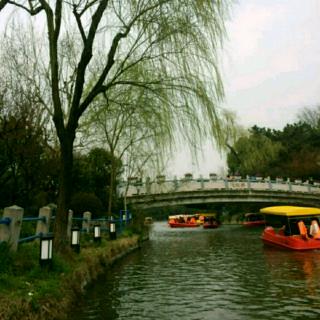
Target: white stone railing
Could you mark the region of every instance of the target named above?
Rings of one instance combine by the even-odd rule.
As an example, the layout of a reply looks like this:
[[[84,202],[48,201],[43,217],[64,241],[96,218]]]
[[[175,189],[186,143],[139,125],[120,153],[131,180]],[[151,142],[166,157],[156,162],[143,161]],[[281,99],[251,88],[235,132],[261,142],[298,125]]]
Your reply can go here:
[[[284,181],[280,180],[258,179],[253,180],[251,179],[218,179],[214,180],[210,179],[200,179],[167,180],[159,182],[129,183],[128,188],[126,182],[122,182],[118,188],[118,195],[123,197],[127,188],[127,197],[130,197],[138,195],[151,194],[158,194],[169,193],[211,190],[264,190],[288,192],[315,193],[320,193],[320,184],[315,183],[311,185],[308,181],[304,182],[300,180],[296,180],[292,183],[290,180]]]

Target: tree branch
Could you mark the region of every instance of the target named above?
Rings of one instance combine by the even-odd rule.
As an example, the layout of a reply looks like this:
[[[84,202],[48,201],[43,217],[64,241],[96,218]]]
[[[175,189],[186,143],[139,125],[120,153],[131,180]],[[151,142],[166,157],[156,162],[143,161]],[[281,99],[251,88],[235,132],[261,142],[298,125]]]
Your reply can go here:
[[[14,2],[16,1],[6,0],[2,0],[0,3],[0,12],[6,4],[10,4],[15,6],[21,8],[26,11],[32,16],[37,14],[45,8],[41,5],[37,7],[34,7],[31,0],[28,1],[29,5],[29,8],[21,4]]]
[[[108,4],[108,0],[101,0],[96,10],[92,17],[92,22],[89,30],[78,66],[75,87],[72,104],[70,112],[70,117],[68,123],[68,127],[76,128],[78,124],[78,120],[83,112],[86,108],[79,107],[81,99],[83,93],[83,89],[85,80],[85,75],[87,67],[92,57],[92,52],[93,44],[96,34],[98,26],[102,18],[102,16]]]
[[[160,6],[169,1],[170,0],[164,0],[151,6],[147,7],[142,10],[131,20],[129,24],[125,26],[125,32],[118,32],[113,39],[112,44],[109,51],[106,65],[98,80],[95,85],[81,105],[80,104],[79,111],[80,115],[82,114],[97,95],[107,90],[103,84],[106,78],[114,63],[114,58],[121,39],[127,37],[133,26],[142,16]]]
[[[0,0],[0,12],[9,2],[9,0]]]

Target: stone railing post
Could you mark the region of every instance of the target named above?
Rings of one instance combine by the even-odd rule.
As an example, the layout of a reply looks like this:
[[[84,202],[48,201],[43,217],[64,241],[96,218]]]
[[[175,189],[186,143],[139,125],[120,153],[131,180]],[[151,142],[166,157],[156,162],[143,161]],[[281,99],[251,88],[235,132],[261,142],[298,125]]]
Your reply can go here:
[[[268,176],[265,180],[267,183],[268,181],[268,189],[271,190],[272,190],[272,184],[270,176]]]
[[[90,231],[91,215],[92,215],[91,212],[87,211],[83,213],[83,219],[84,219],[82,223],[82,228],[84,231],[85,229],[88,234]]]
[[[179,187],[179,183],[178,180],[176,176],[174,176],[173,185],[174,191],[177,191]]]
[[[37,222],[36,233],[37,234],[41,233],[45,235],[45,234],[49,233],[50,224],[52,215],[52,209],[49,207],[43,207],[39,209],[39,218],[43,218]]]
[[[202,175],[200,175],[200,187],[202,191],[204,188],[204,180]]]
[[[246,176],[247,184],[247,189],[250,189],[251,187],[250,176],[248,175]]]
[[[68,212],[68,222],[67,231],[67,235],[70,240],[71,237],[71,230],[73,222],[73,212],[74,211],[70,210]]]
[[[24,213],[24,209],[20,207],[16,206],[13,206],[9,207],[5,207],[3,215],[3,219],[8,218],[10,219],[10,223],[8,225],[4,224],[0,224],[0,242],[4,241],[8,242],[10,246],[12,251],[16,251],[18,246],[18,241],[20,236],[20,232],[21,228],[23,215]]]

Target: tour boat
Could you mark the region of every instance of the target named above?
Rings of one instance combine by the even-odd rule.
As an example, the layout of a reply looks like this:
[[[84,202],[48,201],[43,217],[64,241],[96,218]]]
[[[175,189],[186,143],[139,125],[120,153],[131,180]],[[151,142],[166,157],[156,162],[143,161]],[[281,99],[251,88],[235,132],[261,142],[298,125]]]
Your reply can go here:
[[[285,206],[275,206],[271,207],[265,207],[259,211],[265,215],[266,227],[261,237],[263,242],[266,244],[294,250],[309,250],[320,249],[320,231],[319,227],[320,209],[311,207]]]
[[[196,217],[194,215],[180,214],[182,215],[177,215],[169,216],[168,223],[171,228],[192,228],[201,226],[197,223]]]
[[[169,226],[172,228],[190,228],[199,227],[200,225],[196,223],[187,223],[189,222],[184,223],[180,222],[173,222],[169,221]]]
[[[245,220],[243,223],[244,226],[249,227],[253,227],[260,226],[265,224],[265,221],[263,215],[258,213],[249,213],[245,214]]]

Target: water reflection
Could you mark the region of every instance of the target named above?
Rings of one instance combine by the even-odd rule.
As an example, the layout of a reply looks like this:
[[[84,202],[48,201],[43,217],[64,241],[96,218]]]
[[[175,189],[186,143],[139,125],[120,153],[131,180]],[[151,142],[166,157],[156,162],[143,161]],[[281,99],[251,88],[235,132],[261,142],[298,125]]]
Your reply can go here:
[[[150,240],[139,250],[118,263],[104,276],[90,288],[79,310],[75,311],[75,319],[128,319],[132,320],[149,319],[184,319],[188,320],[201,319],[297,319],[302,318],[311,319],[319,317],[320,297],[318,279],[320,279],[320,252],[291,252],[264,247],[260,239],[261,229],[247,229],[240,226],[223,226],[217,229],[204,230],[199,228],[193,229],[169,229],[165,223],[155,223]]]
[[[320,293],[320,285],[319,281],[320,277],[320,250],[298,252],[294,251],[289,251],[268,247],[267,246],[264,252],[268,264],[270,276],[272,275],[273,281],[282,282],[286,281],[288,282],[295,283],[300,281],[305,283],[303,295],[312,296],[317,297]],[[286,277],[283,276],[286,272]]]

